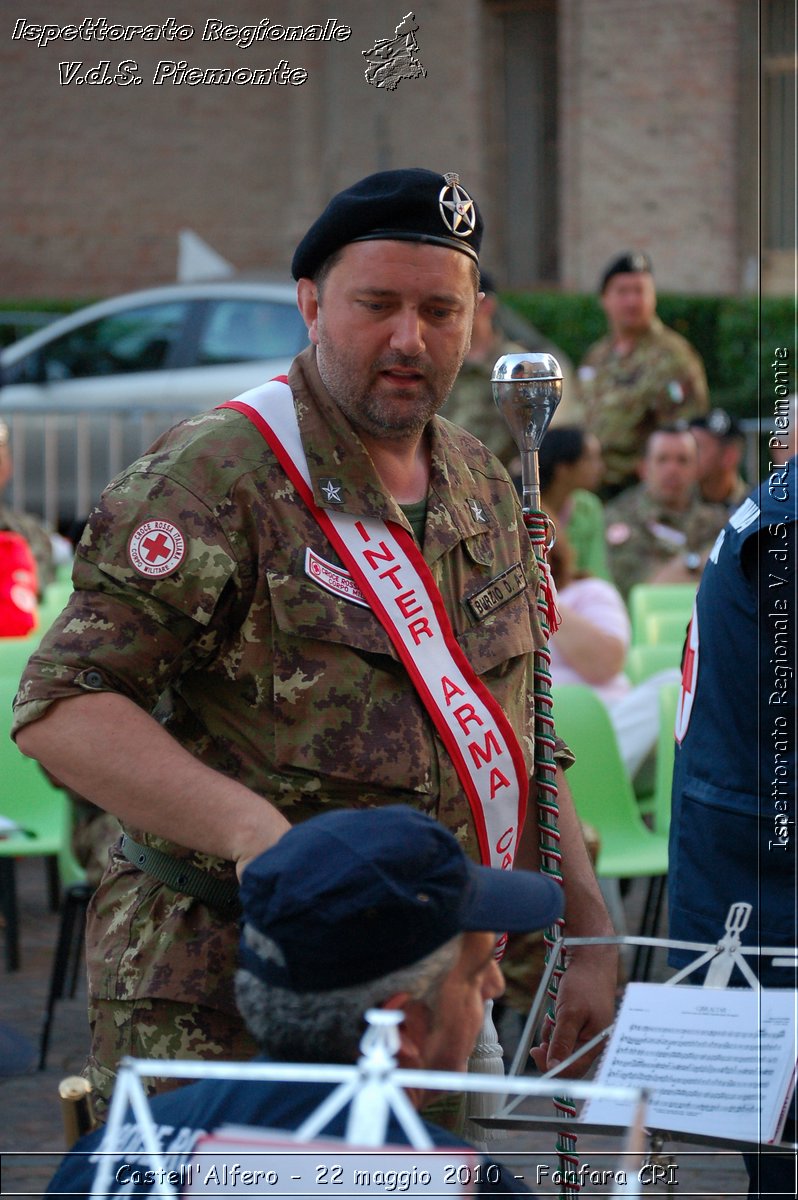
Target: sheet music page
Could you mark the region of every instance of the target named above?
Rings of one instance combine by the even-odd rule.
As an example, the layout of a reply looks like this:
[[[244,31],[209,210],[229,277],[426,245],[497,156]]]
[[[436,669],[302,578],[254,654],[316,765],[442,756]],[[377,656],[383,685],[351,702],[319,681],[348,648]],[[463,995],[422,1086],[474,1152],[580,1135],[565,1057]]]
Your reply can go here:
[[[598,1083],[649,1088],[651,1095],[646,1122],[649,1127],[755,1142],[778,1141],[795,1081],[796,1057],[796,993],[788,989],[721,989],[641,983],[628,985],[613,1031],[595,1077]],[[590,1099],[582,1109],[581,1120],[610,1125],[629,1125],[632,1115],[629,1106],[600,1099]]]

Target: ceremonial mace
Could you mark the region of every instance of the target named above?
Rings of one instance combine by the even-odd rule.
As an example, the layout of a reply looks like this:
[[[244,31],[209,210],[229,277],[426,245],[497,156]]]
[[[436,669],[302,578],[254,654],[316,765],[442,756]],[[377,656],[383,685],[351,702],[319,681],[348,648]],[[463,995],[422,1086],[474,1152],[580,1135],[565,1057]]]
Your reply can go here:
[[[535,777],[537,788],[540,870],[563,884],[562,880],[552,709],[549,634],[556,629],[557,619],[553,585],[546,555],[553,542],[553,527],[550,519],[541,509],[538,452],[562,395],[562,371],[556,358],[547,353],[517,353],[504,355],[496,362],[492,374],[492,389],[495,402],[511,432],[521,456],[522,504],[523,519],[540,569],[537,606],[545,643],[534,655],[535,717]],[[560,1129],[556,1149],[563,1165],[564,1196],[576,1195],[576,1189],[569,1187],[568,1178],[577,1178],[576,1136]],[[552,953],[558,954],[563,921],[559,922],[544,932],[547,962]],[[553,1023],[557,989],[565,965],[559,963],[552,976],[548,992],[548,1018]],[[576,1115],[574,1105],[566,1098],[557,1097],[554,1101],[556,1112],[570,1119]]]

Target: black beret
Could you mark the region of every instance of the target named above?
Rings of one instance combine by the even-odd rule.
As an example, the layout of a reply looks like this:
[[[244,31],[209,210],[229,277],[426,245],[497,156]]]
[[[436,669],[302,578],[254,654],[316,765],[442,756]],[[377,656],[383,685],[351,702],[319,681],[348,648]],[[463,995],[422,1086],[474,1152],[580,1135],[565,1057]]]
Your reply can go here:
[[[704,429],[718,440],[722,442],[739,440],[744,436],[741,426],[729,413],[720,408],[715,408],[706,416],[692,419],[689,424],[690,429],[697,428]]]
[[[623,273],[653,273],[653,267],[650,257],[642,252],[632,251],[625,252],[614,259],[606,266],[600,280],[599,292],[603,293],[610,279],[615,275]]]
[[[409,240],[444,246],[466,253],[477,263],[482,236],[483,222],[476,204],[460,184],[456,173],[443,175],[421,168],[381,171],[367,177],[334,196],[300,242],[293,257],[292,274],[295,279],[312,278],[330,255],[351,242],[370,240]]]
[[[497,294],[497,289],[493,276],[485,270],[481,268],[479,280],[479,290],[487,295]]]

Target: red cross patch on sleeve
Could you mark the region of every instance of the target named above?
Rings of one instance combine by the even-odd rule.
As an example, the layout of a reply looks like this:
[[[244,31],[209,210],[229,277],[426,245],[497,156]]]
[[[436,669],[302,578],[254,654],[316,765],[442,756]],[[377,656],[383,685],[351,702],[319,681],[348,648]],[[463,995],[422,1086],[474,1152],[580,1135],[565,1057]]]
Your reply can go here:
[[[139,525],[132,535],[128,544],[128,555],[131,565],[141,574],[148,577],[160,578],[169,575],[179,567],[185,555],[186,546],[184,537],[178,528],[169,522],[156,520],[152,520]]]

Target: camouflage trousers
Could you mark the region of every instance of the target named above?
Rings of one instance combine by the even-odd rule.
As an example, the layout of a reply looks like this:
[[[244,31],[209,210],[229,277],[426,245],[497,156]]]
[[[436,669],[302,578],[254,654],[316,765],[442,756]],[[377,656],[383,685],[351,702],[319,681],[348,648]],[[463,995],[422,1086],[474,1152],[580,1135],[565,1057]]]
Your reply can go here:
[[[158,999],[142,999],[131,1001],[99,1000],[89,1001],[89,1018],[92,1034],[91,1051],[82,1074],[91,1084],[94,1109],[99,1120],[105,1120],[119,1062],[122,1057],[230,1061],[246,1061],[257,1055],[258,1047],[244,1027],[240,1017],[203,1006]],[[176,1079],[153,1078],[142,1081],[148,1095],[175,1089],[188,1081]]]

